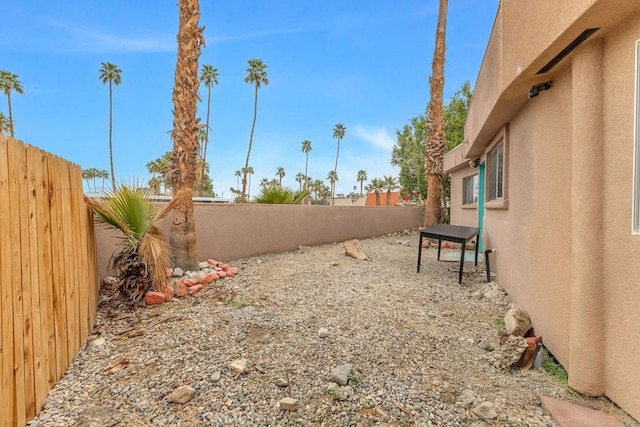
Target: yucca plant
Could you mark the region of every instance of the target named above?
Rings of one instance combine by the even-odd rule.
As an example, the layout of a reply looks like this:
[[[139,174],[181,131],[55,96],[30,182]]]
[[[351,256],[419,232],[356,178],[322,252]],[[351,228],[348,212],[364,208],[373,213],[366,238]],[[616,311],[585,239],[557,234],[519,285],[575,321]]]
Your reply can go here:
[[[167,284],[167,271],[171,266],[171,258],[166,240],[163,234],[156,224],[161,219],[172,209],[177,205],[184,202],[189,196],[189,192],[183,192],[178,195],[158,211],[146,191],[139,188],[120,185],[104,199],[96,198],[87,198],[88,203],[96,214],[99,220],[109,228],[116,229],[123,233],[120,249],[111,259],[111,264],[120,282],[119,291],[123,297],[133,302],[142,300],[147,292],[152,289],[163,293]]]
[[[282,187],[276,185],[276,186],[265,186],[260,193],[255,199],[255,203],[268,204],[300,204],[311,193],[307,190],[297,190],[295,191],[289,188]]]

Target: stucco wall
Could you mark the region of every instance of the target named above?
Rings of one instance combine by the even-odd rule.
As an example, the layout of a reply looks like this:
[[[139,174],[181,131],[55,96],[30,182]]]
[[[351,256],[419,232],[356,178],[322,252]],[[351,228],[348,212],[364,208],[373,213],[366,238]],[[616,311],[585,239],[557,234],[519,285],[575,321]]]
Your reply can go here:
[[[416,207],[356,207],[287,205],[233,204],[220,205],[196,204],[195,211],[198,255],[200,259],[213,258],[221,260],[232,260],[257,255],[295,250],[300,245],[309,246],[378,236],[421,226],[424,221],[424,208]],[[96,239],[97,243],[98,267],[102,278],[109,273],[108,262],[115,249],[116,240],[113,233],[98,225]],[[168,237],[170,223],[168,218],[160,224],[163,230]]]
[[[484,219],[484,247],[498,249],[492,257],[492,270],[497,273],[497,280],[517,303],[523,305],[530,313],[536,332],[569,372],[570,385],[585,393],[604,393],[634,417],[640,420],[640,366],[635,360],[640,351],[640,296],[637,271],[640,266],[640,237],[631,233],[632,176],[634,135],[635,44],[640,38],[640,14],[638,10],[613,25],[614,15],[630,3],[611,1],[578,2],[587,14],[579,18],[589,24],[603,25],[602,31],[578,48],[550,73],[538,78],[553,80],[553,88],[530,100],[523,99],[518,109],[512,109],[504,123],[508,123],[508,209],[486,209]],[[507,104],[493,107],[491,98],[483,108],[473,109],[481,100],[475,98],[471,113],[472,127],[487,127],[488,111],[506,110]],[[517,64],[518,53],[512,51],[504,66]],[[525,51],[520,57],[540,61]],[[576,15],[570,11],[558,11],[573,19]],[[478,83],[492,88],[493,79]],[[459,196],[453,192],[463,190],[452,186],[452,200]],[[499,103],[512,95],[502,93]],[[505,53],[515,46],[504,44]]]

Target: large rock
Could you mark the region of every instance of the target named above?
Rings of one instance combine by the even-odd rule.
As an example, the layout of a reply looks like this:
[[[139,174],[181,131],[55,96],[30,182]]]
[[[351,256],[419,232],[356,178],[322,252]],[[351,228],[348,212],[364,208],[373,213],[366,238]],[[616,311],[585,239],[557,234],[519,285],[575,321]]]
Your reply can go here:
[[[492,351],[500,347],[501,343],[502,336],[498,330],[494,329],[487,332],[481,341],[477,345],[481,348],[488,351]]]
[[[528,313],[523,309],[515,304],[511,304],[507,313],[504,318],[506,331],[509,335],[513,335],[522,337],[533,327]]]
[[[149,291],[145,296],[145,303],[149,305],[159,304],[163,303],[166,299],[166,297],[164,293],[153,291]]]
[[[171,403],[175,403],[182,404],[186,403],[192,399],[196,392],[197,391],[188,385],[184,385],[177,388],[168,396],[168,401]]]
[[[248,361],[245,359],[238,359],[233,361],[230,365],[230,369],[234,372],[238,374],[242,374],[246,372],[248,367]]]
[[[362,250],[358,241],[359,240],[351,240],[345,241],[344,246],[346,255],[362,260],[370,261],[370,259]]]
[[[492,420],[498,417],[498,415],[494,409],[494,405],[490,402],[484,402],[479,405],[475,407],[471,410],[473,414],[484,420]]]
[[[330,381],[342,386],[346,386],[349,380],[349,376],[353,371],[352,365],[348,364],[344,364],[335,367],[330,374]]]
[[[299,399],[295,399],[290,397],[286,397],[282,399],[278,402],[278,403],[281,408],[288,411],[295,412],[299,409],[300,405]]]
[[[528,344],[525,338],[511,335],[502,346],[493,353],[494,361],[494,367],[507,370],[520,359],[525,350],[528,348]]]
[[[91,406],[83,409],[78,418],[73,425],[75,427],[91,427],[93,426],[110,427],[114,426],[120,423],[121,418],[121,414],[120,414],[111,408],[98,406]]]

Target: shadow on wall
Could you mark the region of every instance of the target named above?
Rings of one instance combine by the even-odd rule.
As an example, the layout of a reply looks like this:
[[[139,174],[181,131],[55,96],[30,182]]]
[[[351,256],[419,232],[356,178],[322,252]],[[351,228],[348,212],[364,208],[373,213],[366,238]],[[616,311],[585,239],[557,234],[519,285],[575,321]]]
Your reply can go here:
[[[195,212],[198,254],[200,260],[211,258],[228,261],[263,254],[291,251],[297,249],[300,245],[311,246],[348,240],[375,237],[421,226],[424,220],[424,207],[400,207],[391,209],[383,207],[355,207],[299,205],[225,204],[195,204]],[[119,235],[97,223],[96,228],[96,237],[99,277],[111,274],[108,263],[116,248]],[[160,225],[168,241],[171,218],[171,214]]]

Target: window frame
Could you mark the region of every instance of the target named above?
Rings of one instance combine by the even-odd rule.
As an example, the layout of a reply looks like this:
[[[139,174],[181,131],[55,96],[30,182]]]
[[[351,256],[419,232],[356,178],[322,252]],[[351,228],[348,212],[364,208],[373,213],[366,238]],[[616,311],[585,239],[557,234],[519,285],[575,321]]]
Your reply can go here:
[[[631,231],[633,235],[640,235],[640,39],[635,44],[635,64],[634,97],[634,126],[633,167],[632,190],[632,227]]]
[[[476,207],[478,202],[479,194],[479,173],[474,173],[476,174],[469,175],[462,178],[462,207]],[[475,190],[472,190],[472,201],[467,203],[467,188],[466,184],[468,179],[472,179],[472,187],[475,181]]]
[[[485,209],[508,209],[508,192],[509,182],[508,178],[509,174],[509,141],[508,124],[505,124],[496,135],[486,149],[484,155],[486,164],[485,181]],[[491,156],[501,145],[502,147],[502,192],[500,197],[490,198],[491,193],[490,188],[492,163]]]

